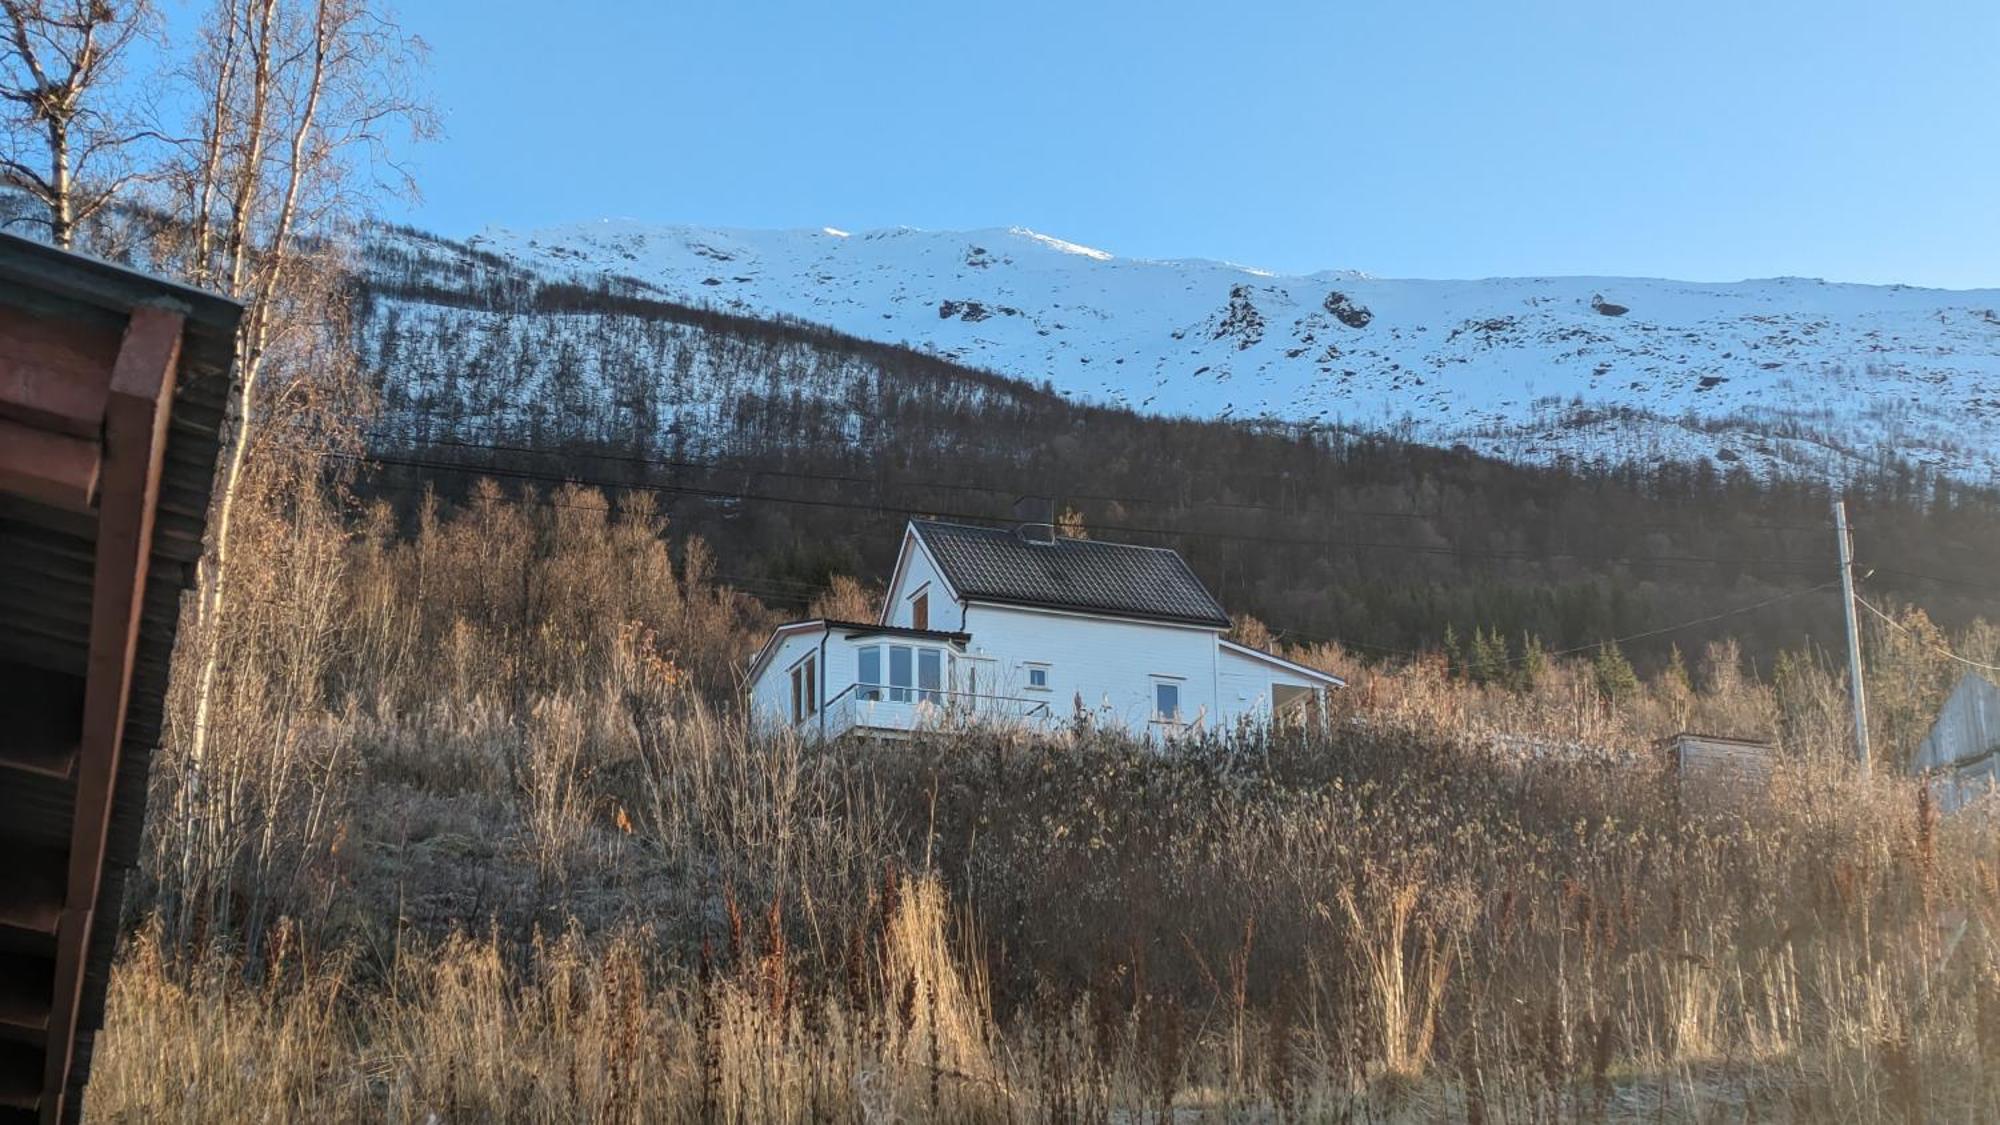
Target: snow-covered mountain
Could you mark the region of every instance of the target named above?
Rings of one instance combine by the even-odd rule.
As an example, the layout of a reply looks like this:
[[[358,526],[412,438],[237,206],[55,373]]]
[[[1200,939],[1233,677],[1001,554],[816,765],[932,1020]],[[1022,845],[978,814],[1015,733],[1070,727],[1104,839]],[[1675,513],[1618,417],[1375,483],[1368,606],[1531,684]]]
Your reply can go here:
[[[1533,278],[1466,281],[1390,280],[1342,270],[1289,276],[1216,261],[1128,259],[1023,229],[950,232],[897,229],[866,232],[721,230],[607,221],[529,232],[492,229],[469,243],[545,278],[625,276],[668,298],[762,316],[785,314],[868,339],[912,344],[966,364],[1050,385],[1064,394],[1156,413],[1243,419],[1268,417],[1372,429],[1523,461],[1708,459],[1763,470],[1844,474],[1889,454],[1978,483],[2000,483],[2000,292],[1841,284],[1790,278],[1720,284],[1622,278]]]

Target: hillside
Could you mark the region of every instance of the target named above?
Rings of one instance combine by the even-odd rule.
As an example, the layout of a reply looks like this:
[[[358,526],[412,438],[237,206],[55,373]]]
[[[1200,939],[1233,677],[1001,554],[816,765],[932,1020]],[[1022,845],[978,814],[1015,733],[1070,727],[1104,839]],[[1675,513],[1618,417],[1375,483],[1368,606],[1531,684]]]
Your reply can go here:
[[[366,256],[363,348],[382,390],[368,486],[403,501],[429,485],[459,495],[481,473],[543,492],[566,480],[654,490],[677,525],[708,540],[721,578],[791,612],[805,607],[834,574],[881,576],[908,515],[1004,520],[1017,494],[1053,495],[1102,536],[1178,548],[1233,612],[1258,615],[1300,638],[1335,638],[1364,650],[1405,651],[1485,628],[1573,647],[1721,613],[1706,629],[1655,636],[1638,656],[1663,659],[1668,644],[1738,634],[1757,652],[1837,634],[1836,603],[1800,593],[1832,575],[1824,480],[1767,477],[1725,460],[1530,464],[1308,423],[1177,419],[1090,403],[912,349],[855,338],[806,321],[735,314],[665,299],[632,282],[568,283],[503,256],[402,229],[372,239]],[[1950,623],[1992,612],[1985,563],[2000,546],[2000,511],[1989,495],[1911,465],[1856,465],[1849,477],[1861,561],[1880,570],[1870,589],[1914,598]],[[1733,612],[1783,596],[1751,618]]]
[[[1292,277],[1223,262],[1131,260],[1022,229],[957,232],[898,229],[865,232],[720,230],[609,221],[534,231],[492,230],[468,242],[546,279],[632,277],[657,296],[757,316],[791,316],[870,340],[907,343],[967,364],[1041,383],[1071,398],[1187,417],[1280,419],[1376,430],[1523,462],[1709,460],[1757,469],[1849,477],[1888,454],[1979,484],[2000,479],[2000,293],[1841,284],[1790,278],[1717,284],[1633,278],[1508,278],[1471,281],[1388,280],[1342,270]]]

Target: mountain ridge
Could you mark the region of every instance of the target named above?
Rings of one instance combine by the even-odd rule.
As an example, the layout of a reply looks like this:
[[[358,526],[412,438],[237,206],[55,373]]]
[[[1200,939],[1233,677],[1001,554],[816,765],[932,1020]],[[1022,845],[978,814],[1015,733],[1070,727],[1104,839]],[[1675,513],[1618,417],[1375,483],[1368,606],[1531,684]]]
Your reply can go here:
[[[1778,278],[1716,283],[1592,276],[1469,280],[1391,279],[1343,269],[1290,275],[1216,260],[1130,258],[1020,227],[964,231],[705,228],[604,220],[529,232],[494,228],[465,242],[546,278],[628,278],[658,295],[738,313],[796,317],[866,339],[916,346],[957,362],[1052,386],[1066,397],[1160,414],[1229,419],[1261,418],[1375,430],[1523,462],[1707,460],[1757,471],[1845,477],[1892,456],[1980,485],[2000,481],[2000,292]]]

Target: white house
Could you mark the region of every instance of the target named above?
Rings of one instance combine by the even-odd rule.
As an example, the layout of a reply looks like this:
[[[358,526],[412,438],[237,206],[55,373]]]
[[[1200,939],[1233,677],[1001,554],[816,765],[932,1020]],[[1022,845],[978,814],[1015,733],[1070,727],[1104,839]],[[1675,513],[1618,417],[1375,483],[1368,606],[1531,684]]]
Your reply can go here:
[[[1224,638],[1230,619],[1180,556],[1172,550],[1057,536],[1045,521],[1007,530],[917,519],[908,524],[878,620],[870,623],[810,619],[780,626],[748,668],[749,700],[754,717],[826,737],[855,732],[900,732],[964,722],[1050,728],[1074,722],[1080,710],[1092,723],[1161,738],[1263,722],[1305,711],[1327,689],[1345,686],[1341,679]]]

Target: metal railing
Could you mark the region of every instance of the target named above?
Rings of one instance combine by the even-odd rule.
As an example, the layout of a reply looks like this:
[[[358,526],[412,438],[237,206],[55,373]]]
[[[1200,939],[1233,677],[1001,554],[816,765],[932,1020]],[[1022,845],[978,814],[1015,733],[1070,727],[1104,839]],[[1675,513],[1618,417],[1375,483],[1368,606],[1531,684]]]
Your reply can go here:
[[[1045,700],[934,688],[854,683],[842,689],[822,707],[816,719],[819,731],[830,738],[855,729],[910,731],[981,725],[998,726],[1026,726],[1047,724],[1053,713]]]

